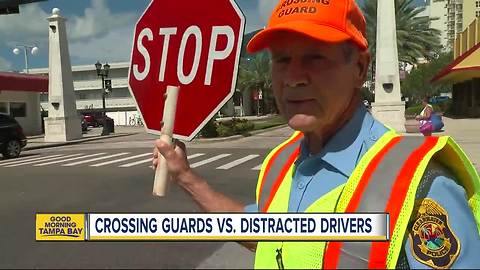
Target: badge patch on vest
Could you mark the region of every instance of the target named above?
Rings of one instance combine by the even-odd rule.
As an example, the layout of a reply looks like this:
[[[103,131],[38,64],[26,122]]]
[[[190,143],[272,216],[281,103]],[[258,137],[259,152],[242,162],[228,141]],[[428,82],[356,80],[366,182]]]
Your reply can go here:
[[[449,268],[459,255],[460,247],[460,243],[458,239],[449,227],[447,212],[434,200],[426,198],[421,203],[410,233],[411,247],[412,253],[415,258],[422,263],[434,268]]]

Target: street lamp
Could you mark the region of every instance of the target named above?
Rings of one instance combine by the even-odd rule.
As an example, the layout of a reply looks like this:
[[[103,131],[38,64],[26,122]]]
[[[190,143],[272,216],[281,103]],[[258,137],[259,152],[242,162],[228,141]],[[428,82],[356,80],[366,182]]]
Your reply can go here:
[[[106,94],[108,93],[105,87],[105,78],[107,78],[109,73],[110,65],[107,63],[104,64],[102,70],[102,65],[98,60],[95,64],[95,67],[97,72],[97,76],[101,77],[102,79],[102,95],[103,113],[102,111],[103,117],[103,124],[102,135],[107,135],[111,132],[107,128],[106,106],[105,99]],[[108,79],[109,83],[109,84],[111,88],[111,81],[109,80]]]
[[[29,73],[28,60],[28,54],[27,50],[30,50],[30,52],[33,56],[34,55],[38,54],[38,50],[39,50],[37,46],[21,44],[17,44],[15,48],[13,49],[13,53],[17,55],[20,54],[20,51],[19,47],[23,47],[24,51],[25,61],[25,65],[26,73]]]

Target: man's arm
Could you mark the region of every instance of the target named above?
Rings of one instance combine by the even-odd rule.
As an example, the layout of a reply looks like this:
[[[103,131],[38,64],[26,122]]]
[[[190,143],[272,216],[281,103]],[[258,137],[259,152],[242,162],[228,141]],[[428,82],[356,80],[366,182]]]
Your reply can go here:
[[[455,178],[444,168],[437,164],[431,164],[426,174],[431,179],[423,182],[417,197],[419,205],[413,214],[404,249],[410,268],[439,268],[441,264],[449,264],[448,268],[480,268],[480,261],[477,256],[480,252],[480,238],[477,226],[472,211],[468,205],[466,194],[464,188],[455,182]]]
[[[214,190],[205,180],[191,169],[187,159],[185,146],[183,143],[179,142],[171,146],[160,140],[156,140],[153,157],[153,165],[154,170],[158,164],[159,153],[165,158],[171,178],[188,193],[202,210],[206,212],[245,212],[245,205],[242,203]],[[257,243],[255,242],[239,242],[244,246],[251,251],[255,251]]]

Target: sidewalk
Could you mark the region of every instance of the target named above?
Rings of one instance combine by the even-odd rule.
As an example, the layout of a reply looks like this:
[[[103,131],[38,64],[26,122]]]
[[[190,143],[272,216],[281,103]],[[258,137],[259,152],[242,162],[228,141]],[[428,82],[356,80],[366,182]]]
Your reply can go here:
[[[34,136],[27,136],[27,144],[23,150],[24,151],[46,148],[62,146],[82,143],[92,141],[118,137],[127,136],[144,132],[143,128],[132,127],[128,127],[116,126],[115,129],[116,132],[108,135],[101,136],[102,128],[91,128],[86,132],[82,133],[82,138],[65,142],[45,142],[43,134]]]

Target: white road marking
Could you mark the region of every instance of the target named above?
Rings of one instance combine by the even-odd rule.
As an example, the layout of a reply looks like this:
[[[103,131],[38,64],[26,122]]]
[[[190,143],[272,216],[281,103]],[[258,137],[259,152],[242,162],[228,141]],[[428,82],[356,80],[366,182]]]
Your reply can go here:
[[[244,163],[255,158],[259,156],[258,154],[253,154],[249,155],[231,162],[216,168],[217,169],[221,169],[226,170],[234,167]]]
[[[55,161],[44,163],[33,165],[34,166],[44,166],[54,164],[61,163],[69,161],[81,159],[86,158],[97,156],[105,154],[106,153],[95,153],[97,154],[92,154],[78,157]]]
[[[123,168],[130,167],[141,164],[149,162],[152,162],[152,157],[150,157],[150,158],[138,161],[131,163],[130,163],[125,164],[118,166]]]
[[[13,164],[26,162],[35,160],[39,160],[46,159],[59,156],[63,156],[65,154],[56,154],[58,155],[42,156],[37,156],[29,157],[29,159],[26,158],[26,157],[21,160],[19,159],[14,159],[16,160],[9,159],[8,162],[3,162],[5,163],[0,164],[0,166],[9,165]]]
[[[133,159],[150,155],[153,156],[153,153],[149,152],[150,153],[146,153],[133,156],[123,158],[114,160],[101,163],[90,165],[90,167],[98,167],[115,163],[118,163],[124,161]]]
[[[198,153],[194,154],[187,156],[187,158],[188,160],[198,157],[205,155],[204,153]]]
[[[230,154],[220,154],[218,155],[213,157],[205,160],[200,161],[190,165],[191,168],[195,168],[201,166],[215,161],[220,159],[232,155]]]
[[[259,164],[259,165],[251,169],[252,170],[261,170],[262,164]]]
[[[72,154],[70,155],[63,155],[59,157],[55,157],[47,159],[38,160],[34,161],[29,161],[12,165],[6,166],[4,167],[14,167],[31,164],[38,163],[55,160],[62,159],[69,157],[72,157],[77,156],[82,154]]]
[[[64,166],[74,166],[86,163],[90,163],[95,161],[100,160],[111,158],[124,155],[129,154],[129,152],[122,152],[124,153],[119,153],[106,156],[104,156],[92,159],[84,160],[71,163],[61,165]]]

